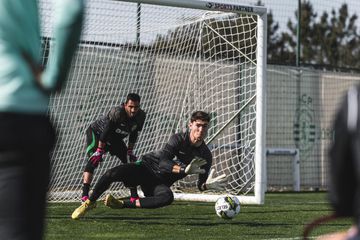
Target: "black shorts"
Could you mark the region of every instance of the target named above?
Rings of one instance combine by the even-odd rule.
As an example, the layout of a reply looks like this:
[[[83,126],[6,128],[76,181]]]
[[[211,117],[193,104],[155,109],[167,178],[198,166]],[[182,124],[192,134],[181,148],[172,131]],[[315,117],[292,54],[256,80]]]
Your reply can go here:
[[[112,156],[116,156],[124,163],[128,162],[127,161],[127,147],[124,141],[119,141],[110,145],[106,143],[105,150],[105,151],[110,153]],[[91,127],[88,127],[86,131],[86,152],[88,157],[90,157],[96,150],[98,146],[99,139],[99,135],[96,134]]]
[[[113,182],[123,182],[126,187],[134,187],[141,186],[143,191],[146,196],[151,195],[155,187],[155,186],[159,185],[164,184],[161,179],[157,178],[151,171],[144,166],[136,163],[130,163],[128,164],[120,165],[111,169],[111,178]]]

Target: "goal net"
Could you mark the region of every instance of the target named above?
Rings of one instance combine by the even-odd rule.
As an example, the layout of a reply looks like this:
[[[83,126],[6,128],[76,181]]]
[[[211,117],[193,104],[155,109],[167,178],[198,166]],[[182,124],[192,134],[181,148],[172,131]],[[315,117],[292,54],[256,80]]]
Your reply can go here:
[[[265,93],[266,9],[258,6],[245,6],[196,1],[119,1],[91,0],[87,2],[85,22],[83,33],[67,84],[61,93],[52,96],[49,112],[58,133],[57,143],[52,155],[52,166],[49,201],[79,201],[82,187],[82,172],[87,161],[85,151],[85,131],[89,124],[112,107],[120,104],[129,92],[138,92],[141,97],[141,108],[147,112],[147,119],[135,147],[135,153],[140,156],[145,153],[162,148],[173,133],[186,130],[191,113],[196,110],[203,110],[209,112],[212,118],[208,135],[206,140],[213,155],[213,166],[217,175],[226,174],[229,181],[225,192],[199,192],[196,187],[197,176],[189,176],[178,182],[172,187],[176,198],[183,200],[214,201],[221,195],[226,194],[237,195],[242,203],[263,203],[265,180],[264,162],[265,156]],[[44,53],[44,63],[51,61],[52,27],[53,8],[48,0],[40,0]],[[120,164],[119,160],[107,154],[105,159],[95,171],[93,183],[108,169]],[[129,196],[129,191],[120,183],[114,183],[109,190],[120,197]]]

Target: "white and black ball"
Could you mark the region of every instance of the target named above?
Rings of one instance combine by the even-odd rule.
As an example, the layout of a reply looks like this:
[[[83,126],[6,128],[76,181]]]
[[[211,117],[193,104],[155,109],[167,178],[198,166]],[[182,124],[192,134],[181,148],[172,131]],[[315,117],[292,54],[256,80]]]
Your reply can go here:
[[[238,215],[240,211],[240,203],[237,197],[233,196],[223,196],[218,199],[215,204],[215,209],[216,213],[220,218],[227,219],[231,219]]]

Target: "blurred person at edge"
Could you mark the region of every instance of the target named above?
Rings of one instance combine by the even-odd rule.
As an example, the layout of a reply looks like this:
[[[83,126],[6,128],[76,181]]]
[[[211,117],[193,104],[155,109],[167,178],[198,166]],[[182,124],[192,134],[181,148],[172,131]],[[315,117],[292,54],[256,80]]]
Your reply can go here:
[[[60,90],[66,80],[77,45],[80,38],[84,12],[84,0],[68,0],[54,1],[56,11],[54,27],[54,40],[51,47],[49,63],[45,70],[41,65],[41,42],[38,4],[36,0],[0,0],[0,144],[0,240],[38,240],[43,239],[46,198],[50,172],[50,152],[53,147],[56,135],[48,116],[48,107],[50,94]]]

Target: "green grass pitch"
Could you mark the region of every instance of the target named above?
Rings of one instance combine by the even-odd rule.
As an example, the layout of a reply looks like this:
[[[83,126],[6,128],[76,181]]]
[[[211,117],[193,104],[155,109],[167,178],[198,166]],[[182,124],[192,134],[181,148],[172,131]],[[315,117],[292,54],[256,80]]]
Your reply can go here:
[[[214,203],[186,202],[175,201],[172,205],[158,209],[122,209],[114,210],[106,207],[98,201],[97,208],[91,211],[81,220],[72,220],[70,216],[73,211],[80,203],[49,203],[46,221],[46,228],[45,240],[103,240],[126,239],[167,239],[171,240],[178,239],[196,240],[225,239],[280,239],[278,240],[301,239],[304,226],[312,220],[318,217],[329,214],[331,210],[326,198],[326,193],[270,193],[265,195],[265,205],[242,205],[240,214],[231,220],[223,220],[216,216],[214,209]],[[331,222],[319,227],[312,233],[312,237],[322,234],[346,229],[352,224],[348,218]]]

